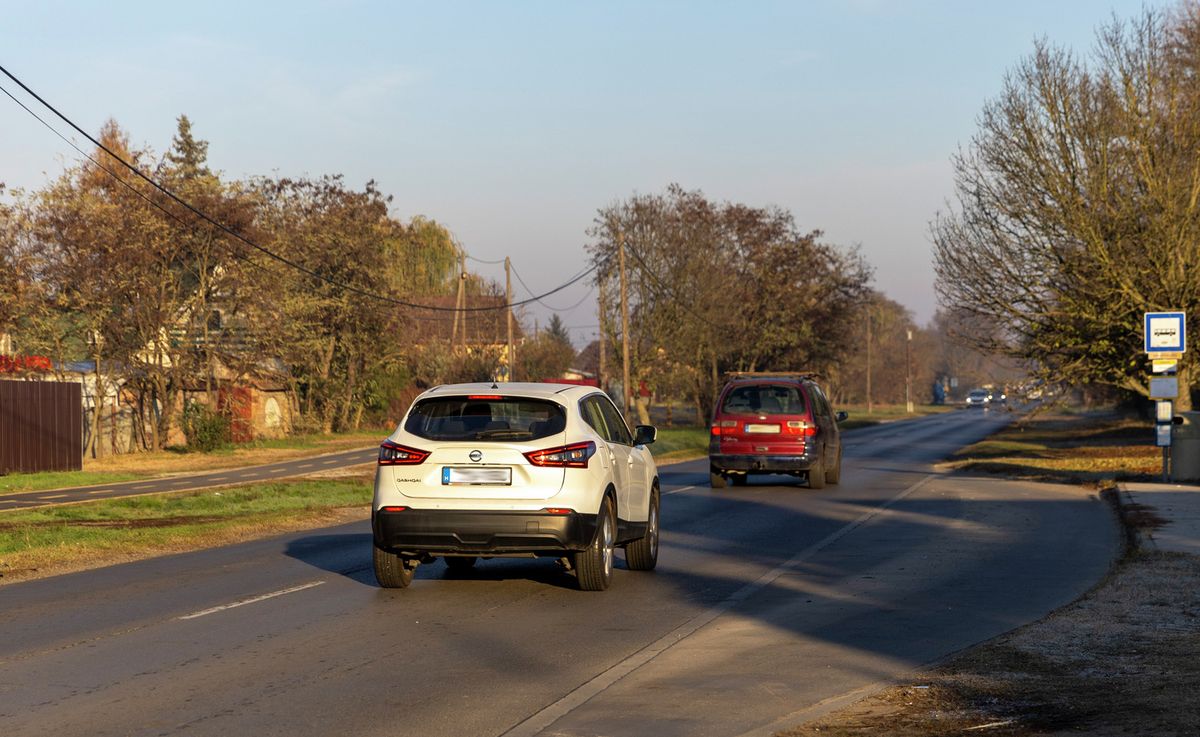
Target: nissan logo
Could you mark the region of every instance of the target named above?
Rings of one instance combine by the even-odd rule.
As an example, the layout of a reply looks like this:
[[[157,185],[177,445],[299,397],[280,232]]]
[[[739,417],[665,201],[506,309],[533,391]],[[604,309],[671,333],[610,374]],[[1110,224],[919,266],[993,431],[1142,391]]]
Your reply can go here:
[[[482,457],[482,452],[478,450],[474,450],[470,452],[469,457],[472,462],[477,462],[481,461]]]

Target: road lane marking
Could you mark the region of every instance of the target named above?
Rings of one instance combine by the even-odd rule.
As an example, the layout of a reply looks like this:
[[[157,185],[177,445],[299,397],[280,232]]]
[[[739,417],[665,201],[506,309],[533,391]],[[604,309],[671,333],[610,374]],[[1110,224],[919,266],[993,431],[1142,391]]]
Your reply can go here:
[[[694,489],[697,488],[693,485],[678,488],[670,491],[664,492],[665,495],[675,494]]]
[[[206,609],[176,618],[180,620],[188,620],[251,604],[284,595],[312,588],[324,584],[324,579],[253,597],[241,600],[235,602]]]
[[[63,492],[63,494],[51,495],[43,495],[37,498],[39,500],[48,500],[64,498],[70,495]]]
[[[503,733],[500,737],[532,737],[541,733],[557,721],[622,679],[684,640],[734,607],[770,585],[781,576],[793,570],[808,559],[865,524],[939,475],[928,474],[885,502],[873,508],[797,554],[790,559],[729,595],[724,600],[689,620],[656,641],[597,675],[557,701],[550,704]]]
[[[310,463],[306,463],[298,466],[298,468],[303,469],[305,469],[310,468],[314,466],[314,464]]]

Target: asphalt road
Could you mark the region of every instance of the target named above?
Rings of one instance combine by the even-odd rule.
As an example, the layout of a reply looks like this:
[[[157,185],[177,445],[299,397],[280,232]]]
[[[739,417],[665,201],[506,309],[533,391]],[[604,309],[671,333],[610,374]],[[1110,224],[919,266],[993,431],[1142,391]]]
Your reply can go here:
[[[0,494],[0,511],[12,509],[28,509],[57,504],[178,491],[234,485],[306,475],[330,469],[375,462],[378,456],[378,446],[373,446],[311,457],[307,457],[255,466],[233,468],[198,474],[177,475],[168,477],[47,490],[15,492]]]
[[[409,590],[379,590],[370,573],[370,526],[363,522],[0,588],[0,735],[418,735],[422,737],[496,735],[762,736],[805,718],[826,701],[907,671],[1036,618],[1078,596],[1103,576],[1118,548],[1116,525],[1103,503],[1063,488],[934,474],[927,463],[1007,422],[1006,415],[964,411],[848,433],[842,484],[816,493],[777,477],[744,487],[710,491],[705,461],[664,468],[663,533],[659,569],[651,574],[619,570],[608,592],[578,592],[571,577],[549,560],[485,560],[473,574],[455,579],[441,563],[422,566]]]

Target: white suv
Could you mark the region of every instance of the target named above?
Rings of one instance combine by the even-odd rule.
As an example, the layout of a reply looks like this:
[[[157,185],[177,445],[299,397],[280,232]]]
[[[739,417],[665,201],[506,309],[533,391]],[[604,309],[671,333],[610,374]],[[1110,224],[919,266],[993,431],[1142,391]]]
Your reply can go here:
[[[453,571],[470,568],[479,557],[555,556],[575,571],[581,590],[606,590],[612,579],[614,548],[623,545],[628,569],[652,570],[658,555],[660,494],[656,465],[646,446],[657,438],[654,426],[638,426],[633,434],[608,396],[593,387],[553,384],[518,383],[440,385],[417,396],[400,426],[380,447],[372,510],[375,576],[382,587],[397,588],[408,586],[418,564],[442,556]]]

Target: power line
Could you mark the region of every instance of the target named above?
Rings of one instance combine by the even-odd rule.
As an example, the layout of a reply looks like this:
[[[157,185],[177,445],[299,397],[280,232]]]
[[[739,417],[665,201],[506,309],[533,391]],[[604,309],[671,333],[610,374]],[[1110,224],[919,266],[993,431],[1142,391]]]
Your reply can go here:
[[[496,260],[487,260],[478,258],[464,253],[465,257],[470,260],[480,263],[490,265],[500,265],[504,263],[504,259]]]
[[[568,312],[576,308],[589,298],[595,290],[595,285],[578,301],[569,307],[563,308],[557,308],[547,304],[537,297],[532,298],[546,308],[556,312]],[[533,295],[534,293],[526,284],[515,268],[510,266],[511,270],[527,293]],[[598,267],[592,267],[593,270]]]
[[[528,304],[567,288],[595,270],[594,266],[577,275],[555,289],[529,299],[512,303],[487,307],[460,307],[452,308],[419,304],[375,293],[354,285],[327,277],[254,242],[208,215],[144,173],[86,132],[0,64],[0,71],[61,120],[132,173],[187,210],[222,233],[247,245],[268,257],[312,278],[340,289],[372,299],[411,308],[443,312],[485,312],[503,310]],[[5,90],[6,94],[28,112],[53,131],[57,133],[49,124]],[[112,176],[117,175],[101,167]]]

